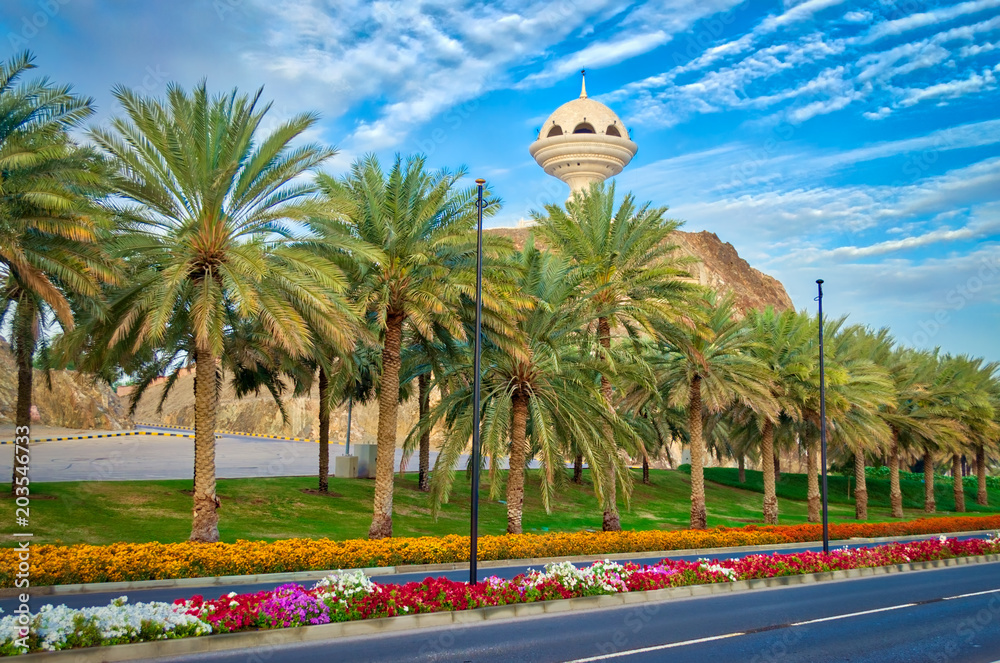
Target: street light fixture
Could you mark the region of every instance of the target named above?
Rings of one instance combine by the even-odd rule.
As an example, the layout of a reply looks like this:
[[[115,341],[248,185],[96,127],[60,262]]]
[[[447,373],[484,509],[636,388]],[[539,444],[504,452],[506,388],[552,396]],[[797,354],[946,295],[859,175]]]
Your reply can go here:
[[[483,195],[485,179],[477,179],[477,263],[474,353],[473,408],[472,457],[471,461],[472,473],[470,542],[470,586],[478,583],[477,555],[480,470],[481,458],[480,441],[481,362],[482,289],[483,241]]]
[[[823,549],[824,553],[829,554],[828,502],[827,459],[827,440],[825,394],[825,364],[823,334],[823,312],[822,305],[823,291],[822,286],[825,280],[817,279],[818,295],[815,301],[818,301],[819,343],[820,397],[820,425],[821,447],[822,483],[822,511]]]

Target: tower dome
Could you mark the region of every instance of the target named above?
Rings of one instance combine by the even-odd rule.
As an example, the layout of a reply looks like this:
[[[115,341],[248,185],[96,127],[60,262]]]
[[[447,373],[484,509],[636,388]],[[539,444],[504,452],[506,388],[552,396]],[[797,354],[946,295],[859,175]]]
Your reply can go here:
[[[580,97],[562,105],[549,116],[529,150],[533,158],[548,174],[558,178],[570,186],[571,194],[586,189],[593,182],[599,182],[619,174],[635,155],[638,147],[630,138],[627,130],[618,116],[606,105],[588,98],[584,77]]]

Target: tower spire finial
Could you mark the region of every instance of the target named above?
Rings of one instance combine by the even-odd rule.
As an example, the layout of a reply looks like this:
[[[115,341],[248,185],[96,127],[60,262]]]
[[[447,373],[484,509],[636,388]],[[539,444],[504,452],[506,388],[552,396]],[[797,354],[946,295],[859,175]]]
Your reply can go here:
[[[580,98],[587,98],[586,86],[585,81],[585,69],[581,69],[581,78],[582,76],[581,85],[581,91]]]

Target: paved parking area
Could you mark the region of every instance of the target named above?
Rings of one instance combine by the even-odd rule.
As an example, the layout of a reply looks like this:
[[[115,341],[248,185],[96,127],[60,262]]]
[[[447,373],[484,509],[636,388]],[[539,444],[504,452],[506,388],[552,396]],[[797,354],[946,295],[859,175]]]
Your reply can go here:
[[[133,435],[120,437],[42,442],[33,443],[31,451],[30,479],[41,482],[72,481],[102,481],[161,479],[191,479],[193,475],[193,438]],[[250,436],[224,434],[217,438],[216,454],[217,478],[237,478],[283,476],[310,476],[316,473],[318,466],[318,446],[315,442],[268,439]],[[0,449],[0,476],[9,477],[12,469],[13,445],[2,445]],[[331,472],[334,466],[333,457],[344,453],[344,445],[330,442]],[[406,471],[417,471],[419,459],[415,453],[408,460]],[[184,434],[190,431],[165,428],[141,427],[140,430],[176,431]],[[394,467],[398,469],[402,458],[402,451],[397,449]],[[468,457],[463,455],[455,466],[460,468],[466,465]],[[430,460],[432,468],[438,454],[432,450]]]

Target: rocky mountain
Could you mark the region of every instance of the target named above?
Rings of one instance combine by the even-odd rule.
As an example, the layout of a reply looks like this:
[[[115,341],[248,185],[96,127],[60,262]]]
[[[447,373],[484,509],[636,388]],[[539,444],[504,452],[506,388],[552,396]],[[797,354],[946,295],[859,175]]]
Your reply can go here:
[[[690,233],[677,230],[670,238],[677,246],[679,255],[695,259],[687,268],[694,280],[703,285],[709,286],[721,292],[734,292],[736,306],[742,311],[765,308],[769,306],[782,310],[793,307],[792,300],[778,280],[750,266],[748,262],[739,256],[732,244],[722,242],[716,234],[705,231]],[[516,228],[495,228],[485,231],[510,238],[518,248],[522,248],[532,230],[529,226]]]
[[[47,426],[108,430],[131,429],[132,423],[127,414],[127,407],[109,386],[74,371],[50,371],[51,388],[44,372],[36,370],[34,374],[33,403],[37,411],[36,423]],[[17,367],[9,345],[0,338],[0,423],[13,423],[15,418],[17,391]]]

